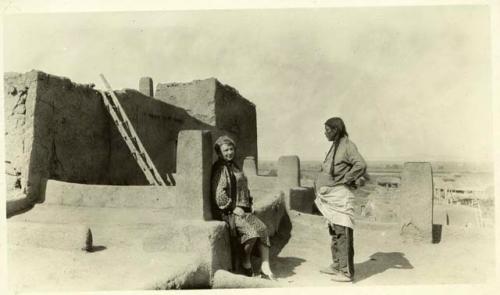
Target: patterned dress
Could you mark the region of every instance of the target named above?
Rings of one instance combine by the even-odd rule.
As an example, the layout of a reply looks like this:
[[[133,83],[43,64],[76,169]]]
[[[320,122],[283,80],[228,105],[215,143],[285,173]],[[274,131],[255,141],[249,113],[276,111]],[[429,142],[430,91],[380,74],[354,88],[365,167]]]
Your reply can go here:
[[[220,160],[214,164],[212,174],[212,195],[218,212],[222,219],[227,221],[234,216],[234,227],[239,239],[242,244],[253,238],[259,238],[263,244],[270,246],[268,231],[266,226],[257,216],[252,213],[252,198],[249,191],[247,178],[239,168],[232,162],[227,162]],[[244,212],[242,216],[231,213],[236,207],[240,207]]]

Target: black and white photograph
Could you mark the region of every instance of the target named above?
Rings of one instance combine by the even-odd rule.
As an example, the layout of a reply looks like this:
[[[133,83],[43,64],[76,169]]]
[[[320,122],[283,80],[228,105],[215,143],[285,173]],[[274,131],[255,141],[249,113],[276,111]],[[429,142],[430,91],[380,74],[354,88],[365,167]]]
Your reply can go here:
[[[42,2],[13,0],[2,3],[3,98],[1,104],[1,165],[2,216],[0,246],[1,276],[5,294],[56,292],[141,291],[252,289],[256,292],[368,292],[374,288],[408,288],[403,293],[422,286],[450,288],[448,292],[492,294],[498,283],[496,208],[499,159],[499,56],[495,26],[499,24],[498,1],[293,1],[189,1],[185,2],[127,1],[72,3],[57,0]]]

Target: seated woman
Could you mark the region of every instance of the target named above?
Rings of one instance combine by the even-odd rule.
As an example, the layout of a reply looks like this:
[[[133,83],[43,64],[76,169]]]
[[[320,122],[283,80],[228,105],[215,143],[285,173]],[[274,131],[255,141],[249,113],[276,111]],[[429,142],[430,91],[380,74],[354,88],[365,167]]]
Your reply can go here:
[[[255,215],[252,212],[252,198],[249,191],[246,177],[233,160],[235,155],[235,151],[236,147],[234,141],[227,136],[221,136],[216,142],[214,147],[219,159],[214,164],[212,168],[212,197],[216,206],[215,215],[228,223],[231,231],[231,235],[237,238],[240,244],[243,245],[244,255],[242,263],[243,272],[248,276],[252,276],[253,274],[250,257],[254,246],[257,245],[262,259],[261,274],[266,278],[273,280],[276,279],[270,268],[269,261],[269,254],[270,242],[266,225]]]

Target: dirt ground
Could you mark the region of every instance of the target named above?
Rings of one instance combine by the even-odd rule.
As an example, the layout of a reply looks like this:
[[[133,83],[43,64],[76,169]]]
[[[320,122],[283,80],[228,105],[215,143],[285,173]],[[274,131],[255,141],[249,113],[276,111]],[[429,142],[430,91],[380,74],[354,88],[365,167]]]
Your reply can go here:
[[[355,262],[355,278],[354,285],[400,285],[471,284],[492,283],[495,278],[495,262],[494,231],[490,228],[468,228],[447,226],[443,227],[441,241],[437,244],[406,241],[399,236],[397,224],[359,222],[354,232]],[[68,251],[24,246],[13,243],[9,246],[10,287],[15,290],[105,290],[109,288],[109,282],[124,282],[120,289],[132,289],[141,287],[148,289],[170,277],[174,277],[195,267],[194,260],[188,253],[171,253],[159,259],[155,254],[130,255],[137,252],[139,245],[127,243],[125,237],[119,237],[120,232],[103,229],[101,235],[96,227],[96,236],[106,236],[114,241],[97,241],[107,245],[111,251],[101,251],[88,256],[81,251]],[[324,287],[351,284],[330,281],[330,275],[320,274],[319,269],[329,264],[331,260],[329,247],[330,239],[324,220],[321,216],[305,214],[292,211],[290,215],[292,229],[288,241],[271,262],[278,279],[275,287]],[[95,265],[102,265],[103,260],[106,266],[96,272]],[[280,236],[272,241],[278,245]],[[137,232],[142,229],[133,227]],[[68,278],[63,281],[56,278]],[[139,270],[137,265],[143,265]]]
[[[494,244],[495,238],[493,229],[464,228],[447,226],[443,227],[441,241],[436,244],[407,241],[399,236],[397,224],[378,224],[358,223],[355,229],[354,245],[355,251],[355,279],[354,284],[359,285],[451,284],[472,284],[493,282],[495,278],[495,249]],[[331,260],[330,249],[330,238],[323,218],[320,216],[291,212],[292,227],[291,238],[282,250],[272,261],[272,266],[279,279],[279,285],[286,287],[300,287],[329,286],[346,284],[331,281],[329,275],[320,273],[319,269],[329,264]]]
[[[168,253],[162,256],[155,253],[134,252],[141,255],[134,255],[130,249],[118,248],[111,251],[101,251],[91,254],[81,251],[64,251],[52,249],[31,247],[19,247],[15,246],[9,248],[9,289],[16,292],[38,292],[57,291],[65,293],[72,291],[79,291],[152,289],[171,278],[178,277],[195,269],[198,265],[195,255],[191,255],[184,253]]]

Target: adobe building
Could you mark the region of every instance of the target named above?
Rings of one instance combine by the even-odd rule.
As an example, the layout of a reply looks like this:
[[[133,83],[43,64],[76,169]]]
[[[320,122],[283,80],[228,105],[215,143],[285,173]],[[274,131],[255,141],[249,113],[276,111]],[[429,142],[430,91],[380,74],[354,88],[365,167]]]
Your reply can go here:
[[[77,84],[68,79],[33,70],[27,73],[4,73],[4,103],[7,180],[7,199],[25,199],[30,203],[43,201],[43,193],[48,179],[85,184],[129,185],[146,185],[147,181],[117,130],[103,103],[101,94],[90,84]],[[186,83],[159,84],[154,98],[150,96],[153,92],[151,78],[142,78],[139,84],[141,91],[126,89],[115,92],[148,153],[162,176],[176,172],[176,161],[178,134],[183,130],[209,130],[214,138],[224,133],[232,136],[238,143],[237,160],[241,166],[245,157],[252,156],[257,160],[256,106],[244,98],[234,88],[222,84],[214,78]]]

